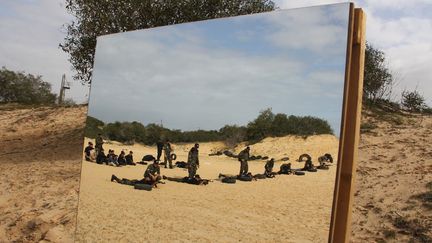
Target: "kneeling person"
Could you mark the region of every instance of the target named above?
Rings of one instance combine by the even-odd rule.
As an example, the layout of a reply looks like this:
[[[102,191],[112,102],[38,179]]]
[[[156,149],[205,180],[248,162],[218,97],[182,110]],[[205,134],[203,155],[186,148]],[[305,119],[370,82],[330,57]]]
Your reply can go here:
[[[159,183],[162,178],[161,179],[160,172],[160,168],[158,162],[159,161],[154,160],[152,164],[148,165],[148,166],[144,174],[144,178],[140,180],[136,180],[136,179],[132,180],[124,178],[120,180],[117,176],[113,175],[112,174],[111,181],[115,181],[118,183],[127,185],[144,184],[148,184],[157,187],[157,183]]]
[[[273,173],[274,161],[274,159],[273,158],[268,161],[267,162],[265,165],[265,170],[264,174],[267,178],[271,178],[275,177],[275,174],[277,173]]]

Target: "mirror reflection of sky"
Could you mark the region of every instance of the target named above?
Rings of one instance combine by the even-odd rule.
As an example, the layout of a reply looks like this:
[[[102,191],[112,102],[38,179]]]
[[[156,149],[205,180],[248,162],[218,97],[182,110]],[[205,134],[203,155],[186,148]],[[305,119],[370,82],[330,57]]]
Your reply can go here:
[[[186,130],[205,129],[218,129],[227,124],[245,125],[258,116],[259,112],[270,107],[274,113],[284,113],[288,115],[314,116],[327,120],[337,135],[339,134],[343,96],[349,8],[347,3],[297,9],[276,11],[267,13],[182,24],[104,36],[98,38],[89,107],[89,115],[107,122],[120,121],[139,121],[146,125],[150,123],[163,123],[165,128]]]

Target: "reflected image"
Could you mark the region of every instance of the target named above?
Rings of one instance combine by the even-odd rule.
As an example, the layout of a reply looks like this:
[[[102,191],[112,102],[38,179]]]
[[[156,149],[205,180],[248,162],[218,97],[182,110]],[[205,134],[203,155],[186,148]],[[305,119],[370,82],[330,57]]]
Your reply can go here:
[[[140,242],[200,241],[211,242],[251,241],[288,242],[325,242],[328,237],[338,156],[345,77],[349,15],[349,3],[342,3],[189,23],[115,34],[98,37],[83,153],[76,242],[107,242],[111,241]]]

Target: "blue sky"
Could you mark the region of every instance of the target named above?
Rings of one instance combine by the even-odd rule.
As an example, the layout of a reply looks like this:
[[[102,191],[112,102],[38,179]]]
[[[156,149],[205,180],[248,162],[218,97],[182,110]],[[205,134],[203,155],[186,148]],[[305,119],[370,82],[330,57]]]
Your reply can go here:
[[[394,91],[394,99],[398,99],[400,91],[406,88],[411,90],[417,88],[425,97],[428,104],[432,105],[432,48],[432,0],[359,0],[354,3],[365,10],[367,14],[367,40],[387,53],[389,65],[397,80],[397,85]],[[66,73],[68,80],[72,80],[71,64],[67,61],[68,56],[58,48],[58,44],[62,41],[65,35],[62,25],[73,20],[64,7],[64,0],[0,0],[0,66],[5,66],[13,70],[21,70],[32,73],[42,75],[44,79],[53,84],[53,91],[58,91],[62,73]],[[280,8],[292,8],[331,3],[344,2],[339,0],[274,0]],[[86,102],[89,87],[81,86],[79,82],[73,80],[71,90],[67,91],[66,96],[80,102]]]
[[[207,129],[218,129],[227,124],[245,125],[256,117],[262,109],[271,107],[274,113],[316,116],[329,121],[334,131],[338,134],[341,116],[348,22],[348,3],[319,7],[291,10],[282,10],[277,12],[176,25],[105,36],[98,38],[94,75],[90,99],[89,114],[105,121],[139,121],[145,124],[163,122],[165,127],[184,130]]]

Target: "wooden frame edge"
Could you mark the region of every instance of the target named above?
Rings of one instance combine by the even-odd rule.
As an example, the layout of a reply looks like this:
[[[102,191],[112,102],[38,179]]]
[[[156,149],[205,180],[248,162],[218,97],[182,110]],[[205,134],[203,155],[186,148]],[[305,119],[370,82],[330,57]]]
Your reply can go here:
[[[355,174],[358,151],[358,147],[360,136],[360,124],[362,104],[365,47],[366,39],[365,41],[366,16],[364,12],[361,8],[354,8],[354,4],[350,2],[350,7],[346,66],[344,96],[341,129],[341,133],[335,186],[328,242],[349,242],[351,231],[351,218],[354,190]]]

